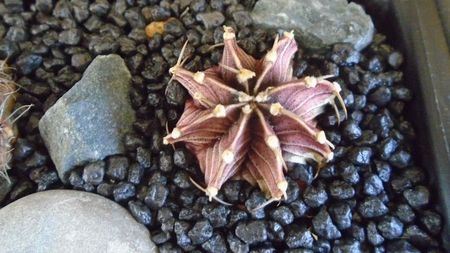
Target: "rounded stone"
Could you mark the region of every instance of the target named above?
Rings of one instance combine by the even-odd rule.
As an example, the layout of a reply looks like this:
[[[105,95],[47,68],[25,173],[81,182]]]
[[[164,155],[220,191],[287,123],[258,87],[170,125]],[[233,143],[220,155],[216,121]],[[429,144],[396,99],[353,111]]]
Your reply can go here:
[[[142,225],[135,221],[133,217],[121,206],[101,196],[89,193],[69,190],[51,190],[30,195],[12,203],[0,210],[0,243],[3,252],[7,253],[20,252],[44,252],[48,253],[59,252],[127,252],[131,253],[148,252],[157,252],[156,247],[151,240],[148,230]]]

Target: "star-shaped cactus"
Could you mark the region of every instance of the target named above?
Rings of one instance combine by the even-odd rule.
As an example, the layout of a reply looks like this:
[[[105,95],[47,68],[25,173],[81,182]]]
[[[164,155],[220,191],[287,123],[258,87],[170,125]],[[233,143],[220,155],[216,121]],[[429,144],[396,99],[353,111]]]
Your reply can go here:
[[[339,94],[340,88],[338,84],[327,81],[325,77],[306,77],[298,80],[292,73],[292,59],[298,48],[292,32],[285,32],[280,40],[276,37],[273,47],[263,58],[258,60],[247,54],[238,46],[233,29],[229,27],[224,27],[224,49],[220,65],[194,73],[183,68],[181,59],[184,51],[184,46],[177,64],[170,69],[173,78],[183,85],[193,98],[186,101],[184,112],[172,132],[164,138],[165,145],[183,141],[189,150],[194,153],[204,174],[206,187],[204,190],[210,199],[215,198],[224,182],[233,177],[244,179],[254,185],[256,184],[273,200],[280,200],[286,193],[288,184],[283,173],[287,169],[285,161],[299,163],[304,163],[307,158],[322,163],[333,158],[332,150],[333,146],[326,138],[325,133],[316,127],[315,117],[323,112],[325,106],[330,103],[339,115],[335,102],[335,97],[346,110]]]

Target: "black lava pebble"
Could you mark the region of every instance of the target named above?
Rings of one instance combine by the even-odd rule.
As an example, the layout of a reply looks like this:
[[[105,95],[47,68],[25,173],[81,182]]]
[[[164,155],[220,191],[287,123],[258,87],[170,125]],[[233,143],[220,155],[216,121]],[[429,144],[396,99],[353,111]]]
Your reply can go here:
[[[46,167],[40,167],[32,170],[31,170],[29,175],[30,179],[36,183],[37,183],[37,191],[42,191],[50,189],[52,185],[60,181],[56,171],[55,170],[51,170]]]
[[[217,205],[219,206],[213,205],[207,205],[203,207],[202,212],[203,217],[204,217],[209,220],[210,224],[214,227],[222,227],[226,225],[227,225],[228,220],[228,216],[230,212],[229,208],[223,205]]]
[[[190,187],[191,187],[192,184],[189,177],[188,173],[184,171],[177,171],[174,176],[173,179],[174,184],[178,187],[182,189],[186,189]]]
[[[203,220],[195,223],[195,224],[192,228],[188,233],[188,235],[194,245],[203,243],[207,240],[212,237],[213,233],[213,228],[209,222],[205,220]]]
[[[346,44],[335,44],[333,47],[331,58],[334,62],[341,66],[346,65],[351,65],[359,63],[361,57],[360,53],[351,46],[352,45]]]
[[[222,252],[227,252],[227,249],[225,240],[221,234],[215,234],[217,235],[213,235],[209,240],[202,244],[202,248],[206,251],[211,253]]]
[[[284,206],[280,206],[271,212],[270,215],[272,219],[278,222],[282,225],[284,226],[290,224],[294,221],[294,216],[290,209],[288,207]]]
[[[164,208],[158,209],[157,214],[157,220],[161,225],[161,230],[165,232],[172,232],[175,221],[172,211],[168,208],[166,207],[162,207]]]
[[[368,195],[373,196],[377,195],[383,191],[383,184],[381,180],[377,175],[371,174],[365,179],[364,186],[364,193]]]
[[[77,45],[80,42],[82,34],[80,30],[78,29],[73,28],[61,32],[58,39],[60,43],[73,46],[73,45]]]
[[[418,186],[413,189],[404,190],[403,195],[408,203],[413,207],[415,208],[419,208],[427,204],[428,204],[430,196],[429,190],[426,187],[422,186]]]
[[[372,149],[368,147],[362,147],[360,148],[352,148],[348,155],[351,162],[355,163],[357,165],[369,165],[372,157],[373,153]]]
[[[429,235],[416,225],[411,225],[406,228],[403,237],[414,245],[424,248],[425,247],[434,247],[438,246],[438,245],[437,241],[430,237],[430,235]]]
[[[342,203],[337,203],[339,204],[334,204],[330,206],[329,211],[330,214],[336,224],[336,225],[340,230],[349,228],[352,224],[352,211],[349,205]]]
[[[341,237],[341,233],[338,229],[333,223],[331,218],[329,214],[326,209],[321,209],[321,210],[312,220],[312,224],[315,232],[319,235],[325,238],[330,240],[339,238]]]
[[[393,154],[392,155],[389,159],[389,162],[394,166],[400,168],[404,168],[408,166],[410,162],[411,158],[411,156],[408,151],[403,150],[399,150]]]
[[[324,184],[319,184],[316,186],[308,186],[303,195],[304,200],[307,205],[311,207],[318,207],[322,205],[326,202],[328,198],[327,193],[323,185]]]
[[[387,239],[394,239],[399,238],[403,233],[404,224],[398,219],[392,216],[386,216],[378,223],[377,227],[383,237]]]
[[[134,185],[129,183],[121,182],[114,188],[113,192],[114,200],[118,202],[122,201],[127,200],[135,196],[136,191]]]
[[[71,185],[76,189],[81,189],[83,187],[84,181],[79,173],[80,172],[75,171],[71,171],[69,175],[69,176],[68,180]]]
[[[333,181],[329,186],[329,190],[330,194],[333,198],[344,200],[342,199],[347,199],[351,198],[355,195],[355,191],[351,184],[348,183],[344,181],[339,180],[335,180],[337,181]]]
[[[297,225],[293,225],[288,228],[286,239],[286,243],[289,248],[312,248],[314,241],[312,234],[306,227],[302,227]]]
[[[163,206],[168,196],[169,192],[168,188],[164,185],[159,183],[152,183],[148,188],[148,190],[144,200],[146,204],[147,205],[152,209],[154,210]]]
[[[129,166],[128,175],[128,182],[138,185],[140,183],[144,175],[144,168],[140,165],[138,163],[134,163]]]
[[[136,150],[136,159],[140,166],[144,168],[150,168],[152,164],[152,162],[151,151],[147,149],[142,147],[138,147]]]
[[[284,241],[285,237],[285,232],[283,227],[280,223],[272,221],[270,221],[266,223],[266,227],[268,232],[268,236],[269,240],[276,242],[280,242]]]
[[[159,166],[160,170],[164,172],[168,172],[172,170],[173,166],[173,158],[172,154],[167,151],[161,151],[160,153]]]
[[[423,224],[431,234],[435,235],[439,234],[440,231],[442,227],[442,221],[441,217],[438,213],[428,210],[424,212],[421,218],[421,221]]]
[[[359,212],[363,217],[370,218],[382,216],[388,212],[388,209],[384,203],[377,197],[366,197],[361,203],[358,208]]]
[[[34,54],[28,54],[30,53],[26,54],[23,54],[19,56],[16,62],[17,66],[18,69],[21,74],[26,75],[30,74],[35,70],[42,64],[43,60],[42,56]]]
[[[294,201],[289,204],[289,208],[290,208],[294,216],[294,218],[298,218],[303,217],[306,213],[308,209],[308,207],[303,201],[299,200],[295,201]]]
[[[49,13],[53,8],[53,1],[51,0],[36,0],[35,6],[38,11],[45,13]]]
[[[185,149],[176,149],[173,156],[174,164],[179,167],[184,168],[188,167],[191,164],[192,160],[192,155]]]
[[[128,159],[126,157],[118,156],[112,156],[114,157],[109,157],[106,162],[107,169],[106,171],[106,175],[112,179],[117,180],[124,180],[127,174],[128,163]]]
[[[174,84],[168,84],[167,88],[166,89],[166,98],[168,103],[175,105],[183,105],[186,99],[187,95],[186,91],[182,88],[182,86],[176,83],[172,83]]]
[[[230,217],[229,226],[232,226],[236,224],[237,222],[242,221],[247,219],[249,215],[248,216],[247,212],[240,210],[232,210],[230,214]]]
[[[14,159],[20,161],[28,157],[33,153],[34,149],[33,145],[30,141],[26,140],[28,139],[18,138],[15,145],[13,156]]]
[[[266,216],[265,212],[263,208],[258,208],[266,202],[266,198],[264,196],[259,190],[254,190],[251,194],[249,198],[245,201],[245,207],[249,210],[252,217],[256,219],[261,219],[265,217]]]
[[[71,64],[75,69],[80,70],[84,70],[89,64],[92,60],[92,56],[88,53],[76,53],[78,54],[73,54],[71,58]]]
[[[98,185],[96,191],[97,189],[97,193],[106,197],[113,197],[114,185],[107,183],[102,183]]]
[[[397,51],[393,51],[388,57],[388,62],[393,68],[397,69],[403,62],[403,58],[402,54]]]
[[[82,177],[85,182],[90,184],[97,185],[103,182],[103,179],[105,171],[105,163],[102,161],[97,162],[91,163],[84,167]]]
[[[242,182],[238,181],[229,181],[224,184],[222,190],[223,188],[223,193],[228,201],[231,202],[235,202],[239,200],[240,194],[240,190],[242,186]]]
[[[252,221],[248,222],[242,222],[237,225],[235,231],[236,236],[246,243],[251,244],[257,243],[260,242],[264,242],[267,238],[267,232],[266,227],[263,221]]]
[[[367,229],[367,236],[368,240],[372,245],[376,246],[382,244],[384,241],[384,239],[380,234],[377,229],[377,227],[375,223],[374,222],[370,222],[367,226],[366,231]]]
[[[408,242],[404,240],[398,240],[387,243],[386,252],[391,252],[395,253],[397,252],[420,253],[420,251]]]
[[[405,204],[401,204],[397,206],[395,212],[396,217],[400,219],[402,221],[406,223],[412,222],[415,218],[415,214],[410,205]]]
[[[232,253],[238,253],[242,252],[245,253],[249,252],[249,245],[246,243],[242,241],[232,233],[230,232],[227,237],[227,239],[228,245]]]
[[[136,201],[129,201],[128,204],[128,208],[133,216],[137,219],[136,220],[145,225],[147,225],[151,224],[152,220],[152,215],[148,207],[143,204],[143,203]]]
[[[347,120],[343,126],[343,136],[350,140],[355,140],[361,137],[362,133],[362,131],[357,122],[351,120]]]
[[[337,240],[333,248],[333,252],[338,253],[350,252],[354,253],[363,252],[361,246],[360,242],[355,240]]]

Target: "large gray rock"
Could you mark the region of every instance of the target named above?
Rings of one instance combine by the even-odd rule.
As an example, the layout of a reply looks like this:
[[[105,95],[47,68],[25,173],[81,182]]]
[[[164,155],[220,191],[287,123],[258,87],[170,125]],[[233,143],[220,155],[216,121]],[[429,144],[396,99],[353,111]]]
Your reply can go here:
[[[104,158],[108,156],[124,152],[123,138],[126,132],[130,131],[134,118],[134,112],[130,103],[129,93],[131,76],[122,58],[117,55],[97,56],[86,70],[82,78],[47,111],[39,122],[39,129],[62,181],[67,181],[67,174],[73,167]]]
[[[345,0],[259,0],[256,4],[251,14],[255,23],[272,28],[288,30],[295,30],[298,37],[303,46],[313,49],[317,49],[329,46],[336,43],[351,43],[355,49],[360,50],[367,46],[372,40],[375,29],[372,20],[364,11],[362,7],[354,3],[349,3]]]
[[[0,253],[58,253],[62,252],[69,253],[124,253],[145,253],[158,252],[150,237],[148,230],[142,225],[135,221],[133,217],[122,207],[114,202],[98,195],[90,193],[68,190],[53,190],[33,194],[20,199],[0,209]]]

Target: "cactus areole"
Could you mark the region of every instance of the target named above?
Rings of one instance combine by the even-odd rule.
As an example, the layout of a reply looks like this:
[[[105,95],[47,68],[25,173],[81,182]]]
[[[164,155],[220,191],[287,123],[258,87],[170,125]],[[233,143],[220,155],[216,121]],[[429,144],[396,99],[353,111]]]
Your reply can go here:
[[[230,178],[244,179],[254,185],[258,185],[271,201],[280,200],[286,193],[288,184],[283,173],[287,169],[286,162],[303,163],[308,159],[323,163],[333,158],[332,145],[326,138],[325,133],[317,128],[315,118],[322,112],[327,104],[331,104],[339,115],[335,102],[336,97],[345,111],[339,84],[325,80],[330,77],[306,77],[299,79],[292,75],[292,59],[298,48],[292,32],[285,32],[280,38],[276,37],[273,46],[262,59],[256,59],[249,55],[237,44],[235,32],[229,27],[224,27],[224,47],[221,61],[218,66],[194,73],[183,68],[182,58],[185,46],[181,52],[177,64],[170,69],[173,78],[186,88],[192,98],[187,100],[183,114],[173,130],[164,139],[165,144],[184,142],[187,148],[195,154],[204,177],[206,188],[199,187],[212,199],[219,200],[216,196],[222,185]]]

